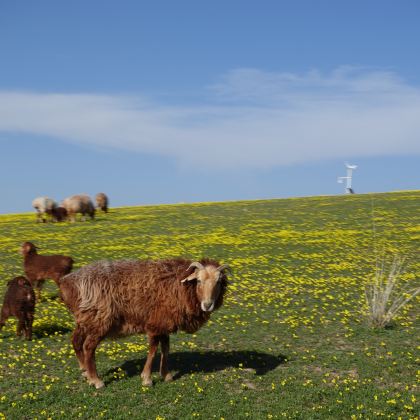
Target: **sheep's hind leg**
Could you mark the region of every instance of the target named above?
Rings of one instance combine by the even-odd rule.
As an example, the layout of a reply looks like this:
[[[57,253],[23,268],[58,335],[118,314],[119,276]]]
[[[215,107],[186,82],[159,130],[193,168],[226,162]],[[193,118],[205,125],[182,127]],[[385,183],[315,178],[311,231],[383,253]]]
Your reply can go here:
[[[86,336],[83,332],[83,329],[79,326],[77,326],[73,333],[72,338],[72,343],[79,365],[79,366],[83,376],[86,376],[85,358],[83,349],[83,345],[86,338]]]
[[[95,356],[95,352],[96,348],[101,340],[101,337],[96,335],[88,335],[85,340],[83,344],[84,361],[84,365],[86,368],[86,377],[89,385],[94,385],[96,389],[101,388],[105,386],[102,380],[98,377],[96,367]]]
[[[159,345],[159,336],[148,334],[149,342],[149,350],[147,358],[145,365],[141,374],[142,382],[142,386],[151,386],[153,383],[151,378],[152,366],[153,360]]]
[[[161,377],[163,378],[165,382],[172,381],[173,378],[171,373],[169,372],[168,367],[169,344],[169,335],[162,335],[161,337],[160,335],[161,351],[160,372]]]

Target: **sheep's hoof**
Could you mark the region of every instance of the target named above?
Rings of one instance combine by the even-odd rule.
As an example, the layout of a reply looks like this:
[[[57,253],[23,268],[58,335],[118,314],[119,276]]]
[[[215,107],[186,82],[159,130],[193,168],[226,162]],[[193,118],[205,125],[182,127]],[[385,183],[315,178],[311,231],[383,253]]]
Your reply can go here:
[[[88,379],[88,384],[91,385],[95,386],[96,389],[99,389],[104,387],[105,386],[104,382],[99,379],[94,380]]]
[[[143,378],[142,382],[142,386],[151,387],[153,384],[153,382],[151,378]]]
[[[173,381],[173,377],[171,373],[167,373],[164,377],[163,380],[164,378],[164,382],[169,382]]]
[[[95,388],[97,389],[101,389],[101,388],[105,387],[105,385],[103,381],[98,381],[100,382],[95,383]]]

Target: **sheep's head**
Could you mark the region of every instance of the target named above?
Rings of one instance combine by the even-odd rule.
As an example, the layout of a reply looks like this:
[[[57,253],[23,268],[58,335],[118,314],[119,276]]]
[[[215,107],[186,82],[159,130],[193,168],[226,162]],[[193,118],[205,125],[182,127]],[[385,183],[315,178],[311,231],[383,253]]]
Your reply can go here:
[[[195,270],[187,277],[182,280],[182,283],[194,281],[196,282],[196,289],[197,297],[200,301],[201,309],[205,312],[211,312],[216,309],[221,305],[223,294],[226,288],[227,280],[225,270],[229,268],[227,265],[218,266],[213,264],[209,264],[197,262],[192,262],[186,271],[189,271],[192,267]]]
[[[22,276],[18,276],[9,281],[8,281],[7,285],[10,286],[14,284],[18,284],[16,285],[23,288],[31,288],[31,284],[26,278]]]
[[[29,242],[25,242],[21,245],[20,252],[23,255],[27,255],[32,253],[36,253],[37,248],[33,243]]]

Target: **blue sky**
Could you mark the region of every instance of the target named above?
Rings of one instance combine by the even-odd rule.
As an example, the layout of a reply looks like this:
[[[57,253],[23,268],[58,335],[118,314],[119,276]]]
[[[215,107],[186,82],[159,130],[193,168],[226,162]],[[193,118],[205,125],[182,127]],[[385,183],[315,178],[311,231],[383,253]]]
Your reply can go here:
[[[0,188],[0,213],[30,211],[32,198],[44,194],[60,200],[73,193],[106,191],[114,206],[144,204],[282,197],[342,193],[343,188],[335,178],[345,174],[344,161],[360,165],[353,175],[355,192],[385,191],[420,188],[420,57],[417,50],[420,40],[420,3],[416,1],[182,1],[147,1],[1,2],[0,7]]]

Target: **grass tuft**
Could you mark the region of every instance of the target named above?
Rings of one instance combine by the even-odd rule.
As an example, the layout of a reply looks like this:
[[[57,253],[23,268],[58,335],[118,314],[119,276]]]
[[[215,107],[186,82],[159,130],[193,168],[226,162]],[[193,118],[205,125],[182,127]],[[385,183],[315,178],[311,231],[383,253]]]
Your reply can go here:
[[[384,256],[380,262],[376,264],[376,267],[374,279],[365,286],[365,297],[368,310],[368,320],[370,325],[376,328],[385,328],[391,325],[397,313],[411,300],[420,292],[420,287],[416,287],[411,289],[407,287],[401,287],[401,276],[404,270],[404,258],[397,255],[393,259],[389,268],[386,267],[386,260]]]

